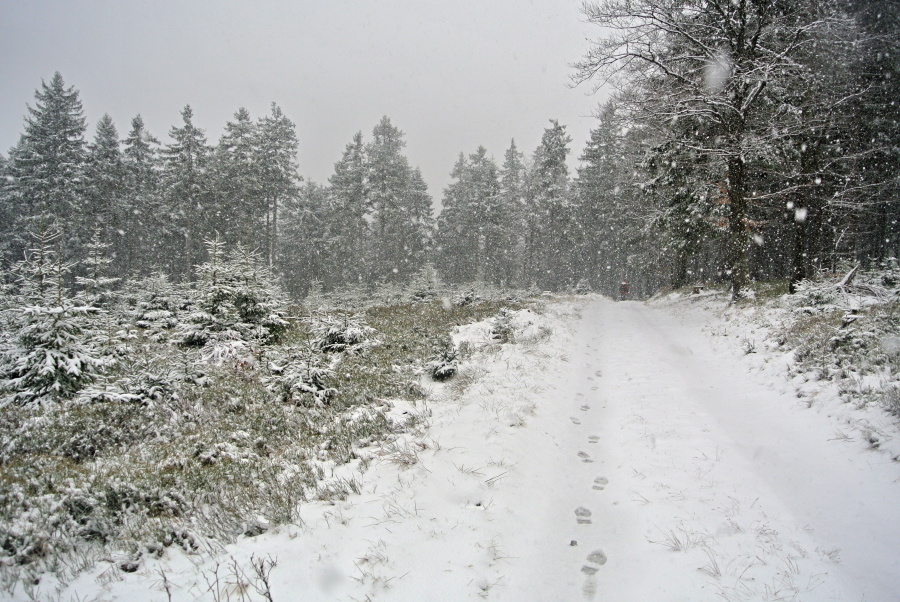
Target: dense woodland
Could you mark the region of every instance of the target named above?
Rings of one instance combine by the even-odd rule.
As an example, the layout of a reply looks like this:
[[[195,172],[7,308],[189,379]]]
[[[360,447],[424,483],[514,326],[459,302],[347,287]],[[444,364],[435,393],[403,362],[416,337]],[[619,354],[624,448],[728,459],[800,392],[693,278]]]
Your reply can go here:
[[[574,81],[590,87],[611,83],[616,91],[597,108],[597,122],[574,175],[565,162],[572,151],[564,125],[551,120],[537,149],[525,154],[512,142],[499,162],[482,146],[460,154],[439,201],[440,213],[420,174],[404,153],[404,133],[385,116],[366,139],[360,131],[347,145],[326,185],[302,180],[296,158],[298,142],[293,122],[273,103],[270,114],[256,118],[239,108],[215,145],[208,141],[188,105],[163,143],[135,116],[124,138],[107,115],[89,133],[79,93],[57,73],[37,90],[18,144],[1,160],[0,231],[5,282],[17,285],[16,265],[34,254],[36,239],[59,230],[55,248],[61,262],[72,265],[67,284],[89,275],[92,254],[108,258],[108,277],[125,281],[159,272],[174,282],[191,282],[208,256],[206,242],[217,237],[227,246],[254,249],[292,295],[304,296],[316,282],[326,290],[408,281],[430,263],[447,283],[481,282],[555,290],[579,288],[610,292],[617,281],[628,277],[641,293],[697,281],[730,280],[736,296],[754,279],[789,279],[793,283],[844,260],[874,263],[899,254],[898,192],[900,9],[894,0],[704,1],[639,0],[585,3],[585,18],[611,33],[595,42],[575,68]]]

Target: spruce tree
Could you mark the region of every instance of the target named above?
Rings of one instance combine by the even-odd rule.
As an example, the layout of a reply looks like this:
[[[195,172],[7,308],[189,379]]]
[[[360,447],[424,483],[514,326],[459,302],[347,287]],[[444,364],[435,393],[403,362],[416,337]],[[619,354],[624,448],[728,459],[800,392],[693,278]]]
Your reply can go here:
[[[190,279],[191,267],[202,262],[205,252],[203,242],[212,231],[210,219],[214,213],[213,200],[211,194],[208,167],[210,152],[203,131],[193,124],[193,112],[188,104],[181,112],[183,123],[182,127],[172,127],[169,134],[172,140],[164,150],[165,167],[163,175],[167,208],[166,216],[172,219],[172,227],[167,238],[169,251],[166,255],[167,267],[170,273],[181,279]]]
[[[569,232],[573,229],[573,213],[568,192],[568,167],[566,163],[571,138],[565,133],[565,127],[551,119],[551,127],[545,129],[540,146],[535,151],[533,160],[534,164],[530,176],[530,193],[529,204],[526,208],[528,223],[527,257],[529,279],[542,287],[557,290],[568,284],[573,284],[574,272],[571,260],[572,242]]]
[[[309,180],[298,195],[293,196],[282,208],[283,219],[279,241],[279,263],[285,267],[282,271],[282,279],[288,291],[296,297],[304,297],[314,282],[327,282],[331,288],[340,284],[335,273],[334,241],[330,233],[332,229],[329,225],[334,217],[329,205],[329,197],[326,188]]]
[[[504,233],[506,238],[500,272],[505,275],[507,283],[523,285],[523,266],[525,230],[526,169],[523,160],[523,155],[519,152],[513,139],[504,155],[504,162],[500,171],[500,188],[502,220],[505,225]]]
[[[8,348],[2,365],[3,373],[0,379],[0,388],[6,395],[0,399],[0,405],[29,405],[69,399],[85,385],[98,377],[110,361],[102,357],[89,341],[83,329],[88,317],[98,308],[76,303],[69,295],[65,285],[66,275],[70,265],[63,262],[58,251],[61,233],[37,221],[37,230],[24,260],[16,265],[20,283],[19,305],[12,321],[13,344]]]
[[[271,104],[271,114],[261,119],[257,126],[258,140],[256,146],[258,154],[259,177],[264,227],[261,231],[262,237],[254,236],[254,240],[261,240],[267,262],[270,269],[274,270],[278,262],[277,254],[279,230],[279,211],[283,205],[290,202],[298,196],[302,179],[299,175],[296,156],[299,145],[294,124],[275,103]]]
[[[86,157],[84,135],[86,126],[79,94],[73,87],[67,87],[60,73],[56,71],[49,84],[42,81],[40,89],[35,92],[35,105],[28,108],[24,132],[11,155],[10,175],[13,179],[9,185],[6,202],[12,218],[3,232],[12,258],[19,259],[29,241],[23,235],[43,216],[50,216],[66,226],[64,259],[74,258],[80,246],[90,235],[90,230],[81,231],[87,213],[82,201],[84,192],[81,183]]]
[[[241,107],[234,115],[234,120],[226,123],[225,130],[216,149],[215,162],[217,200],[212,218],[213,227],[227,239],[249,247],[258,244],[261,225],[265,214],[265,205],[261,192],[257,124],[252,121],[247,110]]]
[[[115,273],[122,277],[138,273],[147,274],[161,267],[167,251],[166,242],[174,239],[173,222],[168,216],[167,207],[161,195],[161,167],[159,153],[160,142],[146,130],[142,117],[138,115],[131,120],[132,128],[125,141],[123,155],[125,197],[122,202],[119,214],[123,233],[117,232],[113,252],[116,258]]]
[[[376,280],[403,282],[422,266],[433,220],[430,197],[420,173],[410,167],[408,160],[402,153],[405,143],[402,132],[385,116],[373,130],[373,140],[367,147],[368,165],[369,203],[372,209],[372,273]]]
[[[113,122],[108,114],[104,114],[98,123],[94,140],[88,147],[88,155],[84,173],[87,215],[85,226],[90,228],[103,242],[111,244],[122,236],[127,218],[123,211],[125,203],[126,191],[125,169],[117,131]]]
[[[419,168],[415,167],[411,170],[405,191],[402,198],[403,220],[404,231],[402,237],[402,246],[403,254],[400,264],[399,276],[402,281],[406,282],[425,265],[432,240],[435,221],[433,216],[432,199],[428,192],[428,188]]]
[[[440,269],[445,280],[455,283],[481,281],[495,281],[503,277],[497,272],[502,255],[501,245],[506,242],[502,236],[500,184],[497,165],[487,154],[485,147],[480,147],[467,157],[461,153],[450,175],[455,179],[444,192],[443,209],[438,221],[436,243]]]
[[[369,238],[369,225],[366,218],[369,213],[366,149],[361,132],[357,132],[344,150],[341,160],[335,164],[334,173],[329,179],[329,192],[331,211],[329,240],[331,241],[330,250],[333,260],[333,267],[336,272],[332,278],[336,283],[349,284],[359,284],[367,273],[365,249]]]

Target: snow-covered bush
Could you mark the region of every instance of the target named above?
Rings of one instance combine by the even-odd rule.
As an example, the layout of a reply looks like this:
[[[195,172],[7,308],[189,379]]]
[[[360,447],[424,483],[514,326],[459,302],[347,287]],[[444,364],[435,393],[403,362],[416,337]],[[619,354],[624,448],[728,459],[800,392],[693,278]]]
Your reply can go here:
[[[344,316],[342,319],[330,314],[318,313],[309,320],[310,327],[317,340],[318,347],[325,352],[359,352],[375,343],[373,338],[375,330],[364,323],[360,316]]]
[[[432,264],[426,264],[417,272],[413,276],[407,288],[409,297],[414,301],[429,301],[438,298],[440,294],[440,281],[436,270]]]
[[[325,462],[338,464],[367,458],[366,448],[416,426],[411,420],[392,420],[384,414],[391,398],[416,399],[426,394],[419,384],[420,368],[440,338],[444,349],[432,375],[448,378],[458,359],[447,334],[453,326],[494,316],[506,303],[482,301],[459,307],[423,302],[370,308],[358,317],[323,319],[318,330],[308,322],[294,321],[279,340],[260,341],[237,328],[212,328],[204,346],[175,345],[176,323],[187,318],[192,301],[159,275],[140,284],[124,283],[116,320],[136,323],[146,336],[131,334],[120,339],[124,359],[81,384],[72,397],[53,404],[0,407],[0,578],[0,598],[50,570],[65,582],[100,558],[116,558],[119,570],[136,570],[145,558],[163,555],[167,546],[179,546],[192,553],[233,541],[261,516],[273,524],[297,521],[299,504],[309,499],[346,497],[356,485],[329,481]],[[1,305],[14,324],[20,317],[18,297]],[[330,348],[346,351],[365,348],[365,353],[325,353]],[[372,335],[377,330],[380,343],[374,346]]]
[[[514,312],[506,308],[501,308],[498,314],[492,320],[491,333],[491,337],[495,340],[501,343],[512,342],[515,329],[513,324]]]
[[[476,293],[474,289],[469,289],[457,295],[454,299],[454,304],[457,306],[465,306],[470,305],[476,302],[480,299],[479,295]]]
[[[270,391],[276,394],[282,402],[308,406],[325,404],[337,393],[336,389],[328,386],[327,381],[334,373],[327,367],[322,365],[323,358],[311,344],[282,349],[268,364],[272,376],[265,380]]]
[[[794,308],[794,316],[782,339],[794,352],[798,370],[811,372],[820,378],[837,381],[844,397],[860,402],[877,402],[892,411],[896,387],[900,386],[900,338],[900,271],[895,260],[887,260],[880,267],[863,271],[849,266],[842,267],[842,276],[809,280],[799,283],[797,293],[787,297],[788,306]]]
[[[583,278],[578,281],[576,285],[574,290],[575,294],[582,295],[590,294],[593,290],[588,280]]]

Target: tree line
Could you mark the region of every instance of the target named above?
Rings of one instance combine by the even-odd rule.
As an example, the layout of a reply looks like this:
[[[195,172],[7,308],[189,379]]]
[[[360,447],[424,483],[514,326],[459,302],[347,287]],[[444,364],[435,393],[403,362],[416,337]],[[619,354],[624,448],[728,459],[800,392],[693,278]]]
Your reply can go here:
[[[93,239],[108,246],[110,277],[125,278],[159,272],[177,281],[191,281],[207,257],[205,242],[218,238],[226,244],[256,250],[291,293],[300,297],[317,285],[327,290],[409,281],[432,265],[447,283],[489,282],[497,285],[558,290],[581,288],[611,293],[627,277],[641,294],[663,286],[715,280],[729,281],[737,298],[753,279],[788,279],[792,284],[844,261],[876,263],[900,252],[898,75],[900,10],[893,0],[735,0],[610,0],[583,4],[585,17],[605,32],[575,67],[574,82],[594,85],[612,84],[616,91],[597,108],[596,122],[573,176],[566,165],[571,142],[564,125],[551,120],[537,149],[526,156],[512,141],[499,164],[483,147],[458,155],[437,216],[421,172],[404,156],[405,134],[384,116],[367,141],[359,131],[346,146],[326,184],[304,181],[298,174],[295,126],[274,103],[269,114],[254,121],[244,108],[236,112],[216,145],[210,145],[187,105],[165,145],[148,132],[139,115],[122,141],[110,117],[101,118],[89,143],[79,94],[57,74],[37,91],[18,144],[1,161],[0,219],[4,264],[11,265],[28,253],[28,236],[52,221],[63,229],[58,254],[67,261],[85,261]]]

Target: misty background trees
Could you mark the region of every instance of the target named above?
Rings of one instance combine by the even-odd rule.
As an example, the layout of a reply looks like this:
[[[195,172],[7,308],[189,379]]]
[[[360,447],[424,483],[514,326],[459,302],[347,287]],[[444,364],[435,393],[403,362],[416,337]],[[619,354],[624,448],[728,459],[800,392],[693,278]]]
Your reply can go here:
[[[596,125],[584,149],[572,149],[565,125],[550,119],[537,148],[523,154],[513,140],[499,162],[486,148],[464,149],[449,170],[452,180],[445,190],[432,194],[405,152],[405,134],[385,116],[366,137],[361,130],[351,138],[327,183],[304,182],[295,158],[299,143],[293,123],[274,102],[268,115],[255,118],[239,107],[216,144],[209,141],[189,105],[161,143],[136,115],[124,137],[107,115],[89,133],[78,91],[56,74],[36,91],[19,143],[1,158],[0,242],[6,284],[13,284],[12,267],[24,259],[34,234],[55,225],[61,232],[53,250],[67,266],[66,285],[78,289],[75,278],[87,276],[92,239],[108,253],[108,275],[123,280],[158,273],[176,282],[193,282],[209,256],[208,240],[253,251],[291,294],[300,298],[310,290],[409,282],[431,268],[447,283],[485,282],[505,286],[554,290],[591,289],[611,294],[620,280],[629,279],[638,295],[694,282],[729,281],[737,298],[753,279],[788,279],[792,285],[843,260],[873,264],[898,254],[898,147],[898,5],[892,1],[808,0],[801,2],[737,1],[610,0],[583,4],[584,17],[604,29],[575,68],[575,83],[614,86],[615,92],[597,108]],[[579,168],[570,174],[566,158],[578,152]]]

